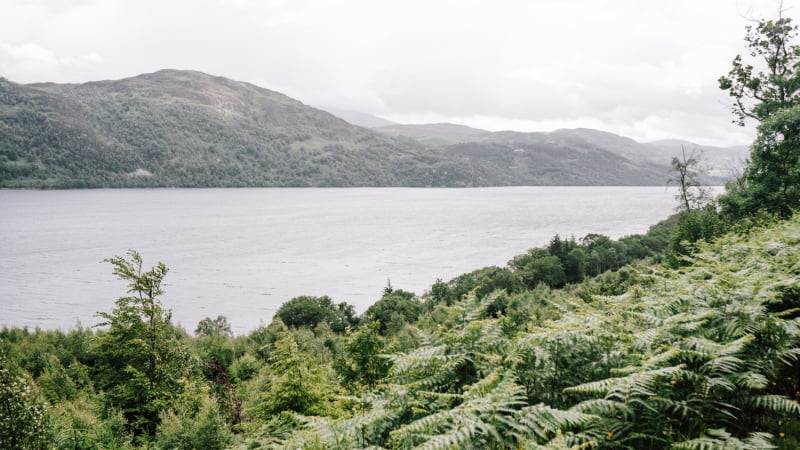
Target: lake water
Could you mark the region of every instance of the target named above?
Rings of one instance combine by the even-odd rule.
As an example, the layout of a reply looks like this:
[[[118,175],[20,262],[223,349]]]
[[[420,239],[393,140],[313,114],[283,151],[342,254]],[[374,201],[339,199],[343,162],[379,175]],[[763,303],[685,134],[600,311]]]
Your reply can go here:
[[[0,325],[69,329],[79,323],[88,327],[97,323],[96,312],[112,310],[115,299],[125,294],[126,284],[113,276],[105,259],[135,249],[141,253],[147,268],[161,260],[171,269],[165,280],[164,305],[173,310],[173,320],[192,332],[201,319],[224,314],[239,334],[269,322],[275,310],[285,301],[300,295],[324,295],[353,304],[360,313],[379,298],[389,279],[393,286],[421,294],[438,278],[445,280],[487,265],[503,266],[509,259],[529,248],[545,244],[555,235],[581,237],[590,232],[617,237],[646,231],[649,226],[668,216],[674,207],[673,192],[660,187],[513,187],[462,189],[365,188],[341,189],[190,189],[37,191],[0,191]]]

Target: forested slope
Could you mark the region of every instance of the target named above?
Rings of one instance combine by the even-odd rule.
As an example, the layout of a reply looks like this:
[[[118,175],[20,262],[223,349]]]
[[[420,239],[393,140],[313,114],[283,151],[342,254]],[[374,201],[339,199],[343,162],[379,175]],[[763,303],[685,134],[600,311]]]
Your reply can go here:
[[[194,187],[281,186],[304,186],[463,185],[469,182],[463,164],[428,154],[427,150],[410,141],[387,137],[349,124],[325,112],[307,106],[284,95],[248,84],[191,71],[166,70],[131,78],[74,85],[53,84],[21,85],[0,79],[0,187],[107,187],[174,186]]]
[[[284,95],[246,83],[192,71],[166,70],[124,79],[76,84],[49,83],[21,85],[0,78],[0,187],[19,188],[142,187],[397,186],[618,185],[662,185],[666,180],[667,164],[636,163],[597,147],[526,145],[523,153],[507,145],[480,146],[472,149],[434,147],[408,138],[391,136],[352,125],[324,111],[312,108]]]
[[[421,346],[388,356],[391,366],[384,384],[357,400],[364,410],[335,420],[303,419],[309,428],[293,435],[290,442],[315,448],[353,448],[374,445],[391,448],[650,448],[797,448],[800,423],[798,360],[800,353],[800,222],[797,218],[744,235],[732,233],[712,245],[702,244],[686,265],[674,270],[658,266],[637,266],[629,269],[628,290],[617,296],[596,295],[592,283],[558,292],[540,288],[509,297],[501,291],[479,298],[473,294],[451,306],[440,305],[420,321]],[[495,306],[498,302],[511,305],[499,315]],[[520,316],[520,307],[535,314]]]

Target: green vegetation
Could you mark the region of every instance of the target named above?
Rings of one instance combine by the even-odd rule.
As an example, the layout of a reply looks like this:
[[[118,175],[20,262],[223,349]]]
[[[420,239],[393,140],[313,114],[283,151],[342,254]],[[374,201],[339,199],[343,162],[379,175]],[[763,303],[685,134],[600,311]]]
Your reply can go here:
[[[744,174],[738,181],[728,186],[729,194],[722,199],[723,212],[735,217],[743,217],[762,210],[787,218],[800,204],[800,76],[800,46],[792,42],[797,36],[797,28],[789,18],[780,17],[776,20],[760,20],[755,24],[747,27],[746,41],[750,56],[757,59],[754,63],[764,65],[763,72],[756,66],[746,63],[740,55],[735,58],[729,75],[721,77],[719,81],[721,89],[728,91],[733,100],[733,111],[740,125],[744,125],[746,118],[759,122],[757,138],[751,148],[751,157]]]
[[[387,285],[381,297],[358,318],[347,303],[334,304],[329,297],[299,297],[285,302],[271,323],[242,336],[232,336],[225,316],[201,320],[193,337],[174,325],[160,298],[167,267],[160,263],[146,271],[137,252],[109,259],[114,274],[129,283],[128,295],[119,299],[111,312],[99,312],[101,329],[76,328],[68,332],[2,328],[0,336],[0,446],[11,449],[278,448],[339,449],[359,448],[628,449],[800,449],[800,214],[794,214],[794,200],[780,195],[763,200],[751,216],[735,205],[749,205],[763,193],[763,180],[798,172],[797,163],[789,159],[786,173],[754,157],[741,181],[715,205],[694,203],[691,159],[673,162],[681,182],[678,213],[641,235],[614,240],[598,234],[564,240],[556,235],[547,245],[514,257],[505,267],[486,267],[446,281],[438,280],[422,296]],[[792,120],[794,104],[782,108],[766,105],[762,124]],[[794,146],[793,128],[780,131],[779,145]],[[771,33],[775,28],[767,20],[757,33]],[[782,18],[777,29],[795,29]]]
[[[436,283],[421,297],[388,284],[380,298],[358,318],[347,303],[334,304],[328,297],[299,297],[286,302],[270,324],[242,336],[233,336],[225,316],[201,320],[193,337],[173,325],[159,298],[167,269],[162,263],[146,270],[138,253],[109,259],[115,275],[129,282],[129,295],[119,299],[111,312],[99,313],[101,329],[76,328],[68,332],[4,328],[0,333],[2,404],[10,405],[0,438],[6,448],[417,448],[794,448],[800,444],[800,299],[796,280],[800,263],[800,217],[751,224],[717,238],[714,243],[694,242],[674,265],[669,243],[680,235],[680,222],[674,217],[643,234],[614,241],[598,234],[565,241],[555,236],[548,245],[513,258],[505,268],[489,267]]]

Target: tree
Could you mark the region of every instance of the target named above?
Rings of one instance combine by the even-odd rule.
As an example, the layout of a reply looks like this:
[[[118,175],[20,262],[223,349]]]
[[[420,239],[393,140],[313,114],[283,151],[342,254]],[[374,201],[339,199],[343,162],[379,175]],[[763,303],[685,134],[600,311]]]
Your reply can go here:
[[[564,269],[567,282],[572,283],[582,282],[586,274],[586,262],[588,258],[586,251],[583,248],[577,247],[570,251],[567,255],[566,261],[564,265]]]
[[[782,17],[782,10],[777,20],[760,19],[753,25],[747,25],[745,40],[751,57],[762,60],[766,71],[758,71],[753,65],[745,63],[741,55],[735,57],[729,74],[718,79],[721,90],[726,90],[733,99],[732,111],[737,118],[734,122],[742,126],[748,118],[761,122],[771,116],[776,112],[796,104],[800,98],[800,76],[798,64],[800,60],[800,47],[790,43],[797,35],[797,26],[793,25],[790,18]]]
[[[682,212],[687,212],[700,208],[709,201],[709,192],[702,184],[699,179],[700,173],[700,159],[693,150],[687,158],[685,149],[682,145],[682,151],[681,158],[673,157],[671,163],[671,167],[674,174],[667,182],[669,184],[675,183],[678,188],[678,193],[674,196],[680,203],[678,210]]]
[[[797,36],[798,27],[780,13],[777,20],[758,20],[755,25],[748,25],[745,40],[751,57],[761,60],[763,69],[759,71],[754,65],[745,63],[740,55],[735,56],[730,74],[719,79],[720,88],[727,91],[733,99],[733,112],[736,117],[735,122],[743,126],[748,118],[760,122],[757,138],[751,149],[751,158],[740,183],[729,185],[729,194],[719,199],[724,211],[735,219],[752,214],[760,209],[786,218],[799,206],[798,185],[800,178],[800,64],[800,46],[791,43]]]
[[[377,383],[387,376],[390,364],[384,355],[387,346],[384,338],[380,336],[380,323],[376,321],[369,324],[361,326],[351,337],[345,347],[347,353],[335,363],[335,369],[347,384],[361,383],[370,389],[374,389]]]
[[[364,313],[363,318],[370,322],[376,321],[380,322],[380,330],[381,334],[392,334],[400,329],[404,323],[415,323],[422,311],[422,305],[420,301],[416,299],[414,293],[400,289],[393,289],[390,285],[384,289],[384,293],[381,299],[371,305]]]
[[[232,332],[231,326],[227,319],[227,317],[223,315],[219,315],[216,319],[211,319],[209,316],[203,319],[199,322],[194,335],[201,336],[205,336],[209,337],[218,336],[231,337],[233,333]]]
[[[33,382],[27,377],[13,373],[6,367],[6,359],[0,354],[0,448],[9,449],[42,449],[47,448],[47,439],[48,427],[45,412],[46,404],[34,389]]]
[[[528,251],[527,253],[514,257],[508,264],[513,269],[524,285],[530,289],[535,287],[540,283],[544,283],[550,287],[562,287],[566,282],[566,275],[560,259],[556,256],[551,255],[548,250],[535,248]]]
[[[281,334],[269,359],[270,365],[264,368],[266,375],[262,393],[253,412],[258,418],[267,419],[273,415],[286,411],[293,411],[301,414],[314,415],[322,415],[326,413],[325,406],[325,399],[329,393],[323,366],[317,358],[300,350],[294,337],[290,332],[286,331]]]
[[[800,204],[800,105],[795,105],[776,112],[759,125],[759,134],[752,148],[751,160],[746,173],[748,189],[751,199],[747,209],[753,210],[760,207],[787,219]]]
[[[119,256],[106,260],[114,266],[113,273],[119,278],[128,282],[128,296],[119,298],[112,313],[101,312],[97,315],[106,320],[97,326],[108,326],[108,332],[98,334],[95,345],[97,356],[97,386],[105,392],[104,398],[106,410],[118,409],[122,411],[135,434],[154,435],[159,421],[159,412],[168,409],[183,390],[181,379],[190,373],[193,367],[188,351],[177,336],[177,331],[171,323],[171,311],[163,309],[159,297],[163,292],[161,285],[168,270],[162,262],[144,272],[141,255],[130,249],[127,259]]]
[[[354,307],[345,302],[334,304],[330,297],[326,296],[317,297],[311,296],[300,296],[283,303],[275,314],[286,326],[298,328],[303,326],[313,328],[322,323],[328,323],[333,331],[341,333],[348,327],[357,324]]]

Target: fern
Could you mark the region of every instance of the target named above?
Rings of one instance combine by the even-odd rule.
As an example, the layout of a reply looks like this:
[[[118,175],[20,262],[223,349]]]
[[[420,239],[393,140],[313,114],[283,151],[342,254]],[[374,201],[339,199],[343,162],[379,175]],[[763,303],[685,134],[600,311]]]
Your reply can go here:
[[[766,433],[753,433],[743,440],[733,437],[729,433],[722,429],[717,429],[708,431],[706,436],[673,444],[672,447],[675,450],[758,450],[775,449],[777,447],[771,443],[772,436]]]
[[[753,408],[760,408],[775,413],[795,416],[796,417],[800,416],[800,405],[795,401],[783,396],[775,395],[759,395],[755,396],[750,396],[743,399],[742,403]]]

